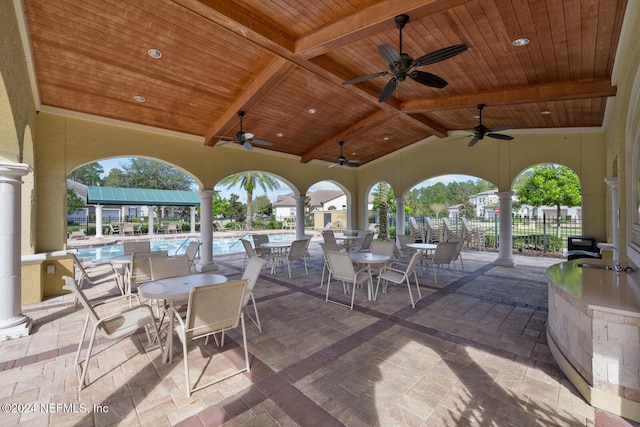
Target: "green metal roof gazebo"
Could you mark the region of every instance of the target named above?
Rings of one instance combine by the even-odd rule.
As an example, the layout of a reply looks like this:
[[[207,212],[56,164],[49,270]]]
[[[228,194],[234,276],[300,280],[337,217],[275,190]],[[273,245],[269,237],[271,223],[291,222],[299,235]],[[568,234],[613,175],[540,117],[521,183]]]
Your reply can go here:
[[[200,205],[200,197],[193,191],[166,190],[131,188],[126,188],[95,186],[87,186],[87,204],[104,205],[136,205],[159,206],[196,206]]]

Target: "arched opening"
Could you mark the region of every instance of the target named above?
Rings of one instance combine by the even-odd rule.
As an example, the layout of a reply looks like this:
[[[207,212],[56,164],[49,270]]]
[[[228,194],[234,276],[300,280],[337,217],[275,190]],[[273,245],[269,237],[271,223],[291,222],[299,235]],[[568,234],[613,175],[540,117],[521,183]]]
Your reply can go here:
[[[310,186],[306,194],[308,201],[309,218],[310,226],[317,230],[328,229],[347,229],[349,222],[349,208],[351,205],[351,196],[348,190],[334,181],[327,180],[318,182]]]

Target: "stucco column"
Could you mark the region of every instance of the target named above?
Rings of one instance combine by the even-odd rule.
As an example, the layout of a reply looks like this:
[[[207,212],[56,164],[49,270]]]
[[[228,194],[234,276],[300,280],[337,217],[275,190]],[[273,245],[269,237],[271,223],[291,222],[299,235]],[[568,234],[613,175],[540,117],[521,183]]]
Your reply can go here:
[[[404,197],[398,197],[394,199],[396,203],[396,241],[398,241],[397,236],[405,234],[405,226],[404,201]]]
[[[4,162],[0,162],[0,212],[0,272],[0,322],[0,341],[17,338],[29,335],[32,322],[30,318],[21,313],[21,186],[22,182],[21,177],[26,175],[32,171],[31,167],[27,164]]]
[[[512,249],[513,249],[512,236],[512,197],[514,193],[513,191],[505,191],[496,193],[499,198],[500,217],[499,224],[499,256],[494,263],[495,265],[512,267],[516,267],[516,262],[513,256]]]
[[[200,197],[201,224],[200,229],[201,240],[202,244],[200,248],[200,260],[195,269],[200,272],[213,271],[218,270],[218,266],[212,261],[212,237],[213,233],[212,218],[212,202],[215,191],[213,190],[200,190],[198,193]]]
[[[618,265],[620,261],[619,256],[620,245],[619,247],[619,204],[618,181],[618,177],[607,177],[604,182],[608,185],[611,195],[611,207],[612,243],[614,248],[613,253],[613,261]]]
[[[305,235],[305,229],[304,220],[305,215],[304,208],[305,196],[295,196],[296,208],[296,215],[295,219],[296,229],[296,239],[299,240],[303,239]]]
[[[101,238],[103,237],[102,216],[102,205],[95,205],[96,219],[96,238]]]
[[[154,217],[155,213],[154,208],[153,206],[149,206],[148,209],[149,214],[148,215],[148,235],[153,235],[155,234],[154,229]]]
[[[195,233],[196,231],[196,206],[191,206],[190,209],[190,231],[191,233]]]

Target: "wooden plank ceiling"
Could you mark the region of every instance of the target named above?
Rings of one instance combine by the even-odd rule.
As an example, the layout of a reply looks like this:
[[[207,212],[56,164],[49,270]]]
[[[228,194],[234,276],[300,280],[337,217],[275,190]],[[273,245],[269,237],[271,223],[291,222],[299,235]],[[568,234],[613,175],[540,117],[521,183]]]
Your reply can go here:
[[[510,0],[305,0],[222,0],[23,0],[41,105],[202,136],[203,143],[215,147],[222,135],[234,136],[239,129],[238,111],[245,111],[243,130],[274,144],[263,149],[299,156],[303,163],[316,159],[334,163],[340,152],[338,142],[345,141],[345,157],[366,163],[431,136],[444,137],[452,130],[472,130],[478,123],[476,105],[484,102],[483,123],[490,128],[511,124],[520,129],[602,126],[607,96],[615,96],[616,88],[611,85],[611,73],[627,0],[560,0],[534,1]],[[387,70],[388,63],[378,52],[378,45],[387,44],[399,51],[399,33],[393,17],[403,13],[411,16],[402,33],[402,51],[414,58],[444,47],[464,43],[469,50],[451,58],[419,68],[444,78],[449,85],[439,90],[408,79],[400,83],[393,94],[384,104],[377,101],[391,74],[351,85],[341,85],[346,80]],[[512,45],[513,39],[528,37],[531,43],[520,48]],[[147,55],[150,48],[161,50],[161,59]],[[134,102],[134,96],[144,96],[144,103]]]

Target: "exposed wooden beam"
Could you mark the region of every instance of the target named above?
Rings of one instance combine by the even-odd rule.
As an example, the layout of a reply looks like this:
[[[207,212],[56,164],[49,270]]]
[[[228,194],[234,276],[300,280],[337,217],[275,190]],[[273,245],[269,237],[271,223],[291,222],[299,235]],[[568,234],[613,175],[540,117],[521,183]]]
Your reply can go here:
[[[375,113],[328,139],[317,145],[301,156],[301,162],[306,163],[314,159],[316,155],[334,146],[340,141],[347,141],[377,126],[392,117],[394,115],[382,110],[380,110]]]
[[[433,110],[474,107],[480,103],[496,105],[564,100],[615,96],[617,91],[616,86],[611,86],[610,80],[604,78],[603,80],[591,81],[566,82],[531,86],[500,91],[482,92],[474,94],[420,99],[408,101],[401,104],[400,110],[405,113],[414,113]]]
[[[245,111],[249,111],[266,95],[290,72],[295,68],[295,65],[282,58],[276,57],[245,89],[226,112],[226,113],[210,126],[205,135],[205,145],[213,146],[218,140],[213,136],[218,135],[228,134],[232,128],[238,121],[237,112],[241,110]]]
[[[312,58],[323,54],[333,49],[391,28],[395,25],[393,19],[396,15],[404,13],[409,15],[413,20],[441,13],[450,9],[467,3],[472,0],[393,0],[379,2],[310,33],[298,39],[295,44],[295,53],[302,58]]]

